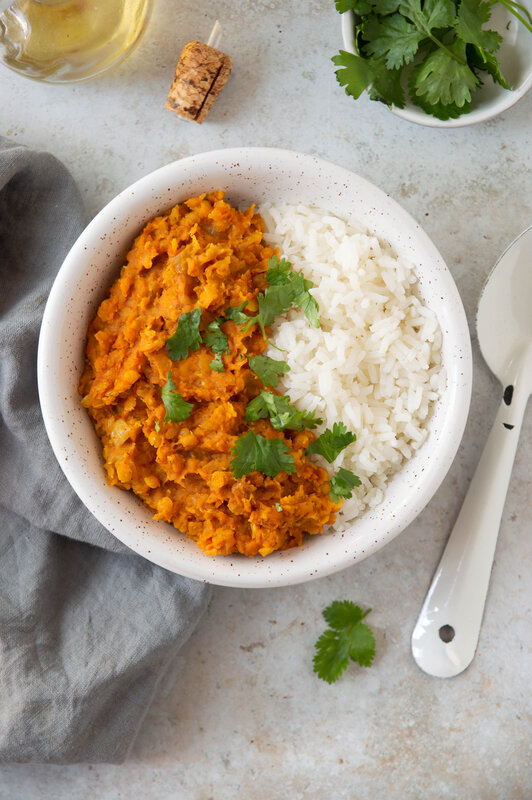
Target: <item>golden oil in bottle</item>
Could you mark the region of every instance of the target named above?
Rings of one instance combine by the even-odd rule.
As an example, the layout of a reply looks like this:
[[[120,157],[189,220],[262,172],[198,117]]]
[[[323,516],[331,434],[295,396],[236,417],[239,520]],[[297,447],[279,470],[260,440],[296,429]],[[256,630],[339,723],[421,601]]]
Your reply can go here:
[[[0,15],[0,57],[7,66],[31,78],[49,82],[64,83],[88,79],[122,60],[133,48],[144,30],[151,10],[152,0],[18,0]]]

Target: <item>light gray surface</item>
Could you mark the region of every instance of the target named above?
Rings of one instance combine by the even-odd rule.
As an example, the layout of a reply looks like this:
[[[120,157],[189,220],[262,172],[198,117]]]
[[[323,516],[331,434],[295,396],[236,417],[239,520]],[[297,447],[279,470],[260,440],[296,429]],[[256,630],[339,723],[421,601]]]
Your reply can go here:
[[[532,795],[530,665],[527,647],[531,637],[531,413],[528,409],[506,507],[478,653],[472,666],[462,675],[445,683],[419,672],[410,655],[410,636],[419,608],[498,405],[500,387],[482,362],[474,339],[475,371],[472,410],[461,450],[441,490],[413,525],[384,550],[344,573],[299,587],[259,591],[215,590],[211,607],[159,694],[141,732],[130,763],[120,767],[10,767],[0,770],[1,800],[110,800],[141,797],[145,800],[316,799],[483,798],[528,798]],[[91,214],[136,178],[170,160],[203,150],[242,145],[273,145],[315,153],[356,171],[388,192],[419,220],[441,251],[455,277],[473,330],[477,298],[489,269],[505,247],[532,219],[532,93],[500,118],[477,127],[442,132],[402,122],[376,103],[350,100],[336,84],[330,58],[340,44],[339,20],[329,0],[225,0],[219,3],[158,1],[147,36],[127,62],[94,82],[65,88],[34,84],[4,70],[0,74],[3,108],[1,133],[33,146],[47,148],[64,160],[79,183]],[[204,126],[187,123],[162,108],[180,50],[188,39],[207,37],[216,14],[226,29],[221,47],[234,56],[235,72]],[[329,687],[311,675],[312,644],[322,629],[321,609],[332,600],[346,598],[374,608],[369,620],[377,633],[377,663],[366,672],[354,666],[338,684]]]

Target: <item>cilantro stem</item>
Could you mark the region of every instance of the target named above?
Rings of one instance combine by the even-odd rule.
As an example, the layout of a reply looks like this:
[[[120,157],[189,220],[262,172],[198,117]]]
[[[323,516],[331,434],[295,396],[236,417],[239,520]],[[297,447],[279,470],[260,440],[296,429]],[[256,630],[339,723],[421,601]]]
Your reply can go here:
[[[532,17],[526,8],[520,4],[511,0],[495,0],[495,2],[499,2],[512,14],[532,33]],[[528,19],[521,15],[517,9],[519,9]]]
[[[463,65],[467,65],[467,60],[460,57],[454,53],[448,48],[439,40],[435,37],[429,32],[425,31],[429,39],[452,58],[458,62]]]
[[[439,39],[432,35],[430,28],[428,28],[424,22],[423,17],[416,13],[412,13],[409,8],[409,13],[403,15],[407,18],[421,31],[438,47],[443,50],[446,54],[463,65],[467,65],[467,60],[462,58],[454,53],[442,42]],[[501,0],[503,3],[505,0]]]

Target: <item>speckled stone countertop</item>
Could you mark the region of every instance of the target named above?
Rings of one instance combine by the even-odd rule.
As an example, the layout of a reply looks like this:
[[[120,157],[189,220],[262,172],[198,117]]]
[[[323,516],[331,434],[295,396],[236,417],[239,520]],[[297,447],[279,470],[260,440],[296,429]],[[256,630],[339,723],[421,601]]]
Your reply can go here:
[[[473,337],[474,381],[471,412],[462,445],[449,474],[431,503],[406,531],[378,553],[338,575],[290,588],[262,590],[215,589],[209,612],[162,683],[128,763],[122,766],[12,766],[0,768],[1,800],[235,800],[300,800],[507,799],[532,798],[531,704],[531,618],[532,414],[526,416],[504,515],[479,646],[473,665],[458,677],[447,681],[430,678],[418,669],[410,654],[410,638],[425,592],[462,501],[499,402],[499,386],[480,358],[473,322],[480,289],[495,259],[518,233],[532,223],[532,93],[498,119],[477,126],[447,131],[417,126],[398,119],[383,106],[363,99],[354,103],[336,83],[330,58],[341,44],[339,22],[332,0],[247,0],[158,0],[146,35],[135,52],[119,67],[91,82],[64,87],[41,85],[0,69],[1,133],[33,147],[50,150],[67,164],[82,189],[89,212],[94,214],[123,187],[164,163],[203,150],[244,145],[281,146],[323,156],[369,179],[396,199],[425,227],[451,269],[464,301]],[[206,39],[216,16],[225,28],[222,48],[234,57],[234,74],[204,125],[189,124],[163,108],[180,49],[188,39]],[[323,628],[322,609],[333,600],[347,598],[373,608],[371,622],[377,637],[377,657],[372,669],[352,667],[337,684],[329,686],[312,675],[313,643]]]

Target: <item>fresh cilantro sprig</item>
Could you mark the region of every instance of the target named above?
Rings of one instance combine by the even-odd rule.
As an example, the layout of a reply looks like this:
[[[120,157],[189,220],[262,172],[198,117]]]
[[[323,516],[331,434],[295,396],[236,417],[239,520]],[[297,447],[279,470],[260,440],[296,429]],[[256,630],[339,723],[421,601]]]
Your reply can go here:
[[[244,311],[244,309],[247,305],[247,301],[244,301],[240,306],[236,307],[229,307],[225,310],[224,315],[224,321],[233,321],[236,325],[241,325],[247,321],[248,315]]]
[[[249,356],[248,361],[250,368],[259,378],[265,386],[270,386],[275,388],[278,384],[280,377],[291,369],[286,362],[273,359],[265,355],[259,355],[257,356]]]
[[[348,431],[344,423],[340,422],[333,424],[332,430],[328,428],[313,442],[307,447],[306,454],[317,454],[322,455],[330,464],[334,461],[343,449],[356,440],[356,435]]]
[[[243,331],[247,330],[254,324],[258,324],[265,339],[266,335],[265,329],[271,326],[276,318],[294,307],[302,309],[310,322],[315,327],[319,327],[319,308],[317,302],[309,291],[314,284],[299,273],[293,271],[290,262],[275,256],[269,259],[269,266],[266,274],[267,288],[257,296],[258,308],[258,313],[252,317],[248,317]]]
[[[177,328],[175,332],[166,342],[166,347],[173,362],[187,358],[190,350],[197,351],[202,341],[202,339],[199,329],[201,318],[201,309],[198,307],[189,312],[183,313],[179,318]]]
[[[331,60],[335,63],[337,80],[347,93],[357,99],[366,88],[372,98],[403,109],[405,102],[405,87],[411,101],[429,114],[443,120],[455,118],[470,111],[473,92],[483,84],[479,74],[486,73],[505,88],[510,88],[501,71],[496,55],[503,38],[498,32],[485,27],[489,22],[495,0],[335,0],[337,10],[341,13],[351,10],[357,14],[354,35],[356,53],[342,51]],[[526,28],[532,32],[532,16],[522,5],[512,0],[499,0]]]
[[[282,471],[290,474],[296,471],[295,461],[284,441],[277,438],[269,439],[252,431],[250,431],[244,435],[239,437],[232,449],[231,453],[233,457],[230,463],[231,470],[237,479],[254,471],[258,471],[270,477],[274,477]]]
[[[318,677],[326,681],[330,684],[337,680],[347,667],[350,659],[366,667],[371,666],[375,655],[375,639],[371,629],[362,621],[370,613],[371,608],[363,612],[361,608],[350,601],[335,601],[323,611],[323,616],[329,627],[318,639],[315,645],[315,653],[313,659],[313,668]]]
[[[345,448],[356,440],[356,435],[348,431],[344,423],[340,422],[333,424],[332,430],[328,428],[306,448],[306,455],[318,454],[325,458],[331,464]],[[335,476],[330,479],[330,498],[337,504],[340,498],[350,498],[354,487],[362,485],[359,477],[350,471],[341,467]]]
[[[222,317],[218,317],[209,324],[203,336],[203,342],[212,349],[215,357],[210,363],[210,368],[217,372],[222,372],[224,369],[222,358],[224,352],[230,353],[230,350],[226,334],[222,331],[221,326],[226,320]]]
[[[362,484],[360,478],[350,471],[340,467],[337,474],[330,479],[330,497],[336,504],[342,498],[347,499],[352,497],[352,489]]]
[[[225,371],[221,357],[224,352],[230,352],[227,336],[220,327],[226,322],[232,321],[240,325],[244,324],[250,318],[243,310],[247,304],[247,300],[238,307],[230,307],[226,309],[223,316],[215,318],[207,327],[202,336],[200,331],[201,317],[201,308],[197,308],[183,314],[179,318],[176,332],[166,341],[166,347],[172,360],[177,361],[187,358],[191,351],[196,352],[202,342],[211,348],[216,357],[209,363],[212,370],[219,372]]]
[[[316,417],[314,412],[299,411],[290,401],[290,397],[276,395],[271,392],[263,390],[258,396],[248,403],[245,414],[245,419],[252,422],[269,416],[272,427],[278,430],[288,429],[299,431],[306,429],[312,429],[322,424],[322,420]]]
[[[173,381],[171,372],[169,370],[167,381],[163,387],[161,392],[162,398],[166,411],[164,422],[176,422],[185,420],[191,415],[194,405],[185,401],[181,395],[176,390],[177,388],[175,382]]]
[[[229,352],[229,346],[226,334],[222,331],[220,326],[225,320],[222,318],[217,318],[208,325],[203,337],[203,340],[206,345],[212,349],[215,354],[221,354],[225,352]]]

